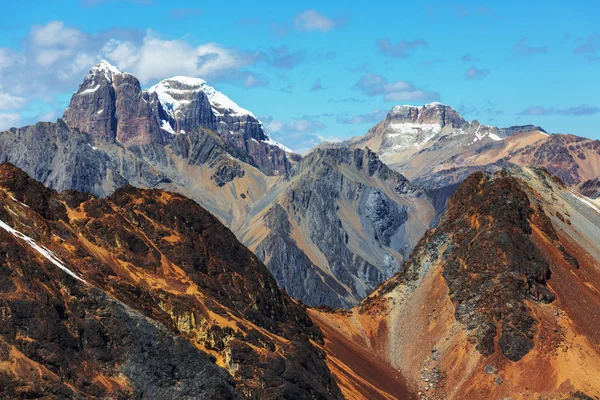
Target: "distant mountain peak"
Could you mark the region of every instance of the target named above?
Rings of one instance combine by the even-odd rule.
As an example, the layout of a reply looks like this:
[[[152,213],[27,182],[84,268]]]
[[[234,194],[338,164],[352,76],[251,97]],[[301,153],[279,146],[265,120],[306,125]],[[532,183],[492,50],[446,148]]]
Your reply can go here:
[[[101,73],[108,79],[106,80],[112,81],[112,75],[117,74],[123,73],[116,67],[107,61],[103,59],[96,64],[90,71],[89,75],[95,75]]]
[[[429,108],[441,108],[443,107],[452,109],[452,107],[438,102],[430,102],[432,103],[428,103],[421,106],[407,105],[398,105],[393,107],[391,111],[393,112],[408,108],[418,109]]]
[[[401,105],[393,107],[388,114],[386,119],[399,123],[408,123],[413,124],[438,126],[442,128],[448,124],[456,128],[462,127],[466,121],[456,110],[449,106],[437,102],[433,102],[420,106]]]

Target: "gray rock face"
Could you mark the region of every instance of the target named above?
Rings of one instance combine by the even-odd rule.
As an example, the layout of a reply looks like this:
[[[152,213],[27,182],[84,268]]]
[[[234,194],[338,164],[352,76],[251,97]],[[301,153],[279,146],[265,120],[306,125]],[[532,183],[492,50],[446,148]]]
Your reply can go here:
[[[281,204],[276,204],[265,217],[265,225],[271,232],[257,248],[257,254],[267,265],[280,285],[295,297],[310,305],[327,305],[335,308],[353,305],[368,294],[379,284],[399,270],[403,254],[407,254],[413,246],[404,235],[408,216],[410,199],[427,198],[423,192],[410,184],[406,179],[383,164],[373,152],[343,148],[314,151],[291,170],[290,177],[293,183],[280,198]],[[301,251],[295,238],[304,235],[318,250],[318,254],[307,255],[306,243]],[[316,266],[313,260],[323,256],[327,264]],[[300,230],[293,235],[291,222]],[[360,233],[356,232],[356,224],[360,224]]]
[[[263,260],[268,260],[268,266],[279,286],[294,298],[300,299],[310,306],[328,305],[335,308],[345,307],[350,304],[341,298],[338,293],[344,293],[345,289],[337,280],[322,272],[298,246],[295,240],[291,238],[292,229],[286,212],[280,204],[275,204],[265,216],[265,226],[272,230],[267,237],[260,243],[256,250],[256,255]]]
[[[400,226],[406,222],[407,218],[407,211],[405,206],[399,206],[386,196],[379,189],[375,189],[370,192],[366,199],[365,210],[365,215],[371,223],[376,236],[375,238],[380,241],[384,246],[390,246],[390,239],[397,231]]]
[[[270,140],[261,123],[251,112],[240,107],[226,96],[207,85],[204,80],[184,77],[174,77],[162,81],[150,88],[148,92],[156,95],[167,114],[163,127],[167,125],[174,133],[183,134],[204,129],[214,130],[219,136],[232,155],[260,168],[263,172],[269,175],[285,174],[290,169],[290,163],[284,150],[274,142]]]
[[[442,128],[448,125],[458,129],[466,123],[463,117],[451,107],[438,103],[432,103],[423,107],[405,106],[396,106],[391,110],[386,119],[392,122],[402,123],[425,124],[439,124]]]

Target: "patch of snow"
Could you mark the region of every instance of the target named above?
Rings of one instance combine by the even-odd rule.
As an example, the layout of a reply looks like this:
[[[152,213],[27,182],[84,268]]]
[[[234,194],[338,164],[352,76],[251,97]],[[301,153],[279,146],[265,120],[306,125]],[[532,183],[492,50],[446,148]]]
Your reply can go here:
[[[87,283],[87,282],[65,266],[56,256],[54,253],[45,247],[36,243],[33,239],[9,226],[9,225],[4,222],[0,220],[0,227],[10,233],[14,236],[23,240],[31,246],[35,250],[51,262],[56,266],[71,276],[78,280],[82,282]]]
[[[121,71],[107,61],[106,60],[102,60],[92,68],[90,72],[93,74],[99,73],[103,73],[107,80],[112,81],[112,75],[115,74],[119,74],[122,72]]]
[[[572,191],[569,191],[572,197],[583,203],[597,212],[600,212],[600,209],[596,204],[589,200],[587,198]]]
[[[10,196],[12,200],[18,203],[27,208],[29,208],[29,206],[21,202],[12,196]]]
[[[102,109],[98,111],[97,114],[99,114],[103,113],[104,109]]]
[[[93,146],[89,143],[86,144],[91,148],[93,149],[91,150],[97,150],[97,147]]]
[[[269,145],[275,146],[278,147],[287,153],[293,153],[293,151],[282,144],[276,141],[271,139],[272,138],[267,137],[267,139],[261,141]]]
[[[496,141],[502,141],[503,139],[496,135],[497,134],[489,133],[488,136],[489,137],[493,140]]]
[[[79,95],[93,93],[99,89],[100,85],[98,85],[93,88],[84,90],[84,91],[78,93]]]
[[[438,133],[442,130],[441,125],[437,124],[429,124],[407,123],[392,123],[388,125],[394,132],[392,133],[388,133],[388,135],[400,135],[406,133],[419,133],[419,131],[430,133]]]
[[[172,134],[175,134],[175,132],[172,127],[169,121],[163,120],[161,120],[161,128],[168,132]]]
[[[207,97],[211,105],[213,113],[217,116],[221,116],[225,114],[236,116],[251,116],[255,118],[251,112],[239,106],[228,97],[210,86],[203,79],[180,76],[176,76],[171,78],[164,80],[151,87],[148,91],[156,93],[161,103],[169,114],[173,116],[182,106],[190,103],[190,100],[177,100],[178,95],[183,95],[202,91]],[[174,87],[173,82],[184,86],[183,90]]]
[[[432,103],[425,104],[424,107],[429,107],[442,106],[446,106],[446,105],[439,102],[430,102]]]

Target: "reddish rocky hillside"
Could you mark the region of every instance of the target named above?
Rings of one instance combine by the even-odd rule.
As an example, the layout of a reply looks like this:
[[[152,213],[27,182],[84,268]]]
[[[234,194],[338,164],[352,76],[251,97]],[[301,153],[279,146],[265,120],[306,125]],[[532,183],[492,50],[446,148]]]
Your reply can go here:
[[[303,308],[280,290],[265,266],[214,217],[194,202],[182,196],[158,190],[145,190],[124,187],[105,200],[69,190],[60,195],[28,177],[24,172],[9,164],[2,164],[0,171],[0,398],[196,398],[205,399],[252,398],[323,399],[341,398],[341,394],[325,363],[324,354],[313,344],[322,342],[322,333],[312,322]]]
[[[389,399],[399,397],[393,392],[403,381],[409,396],[431,399],[501,399],[505,398],[586,399],[600,397],[600,264],[600,211],[596,205],[570,189],[543,169],[515,168],[495,174],[474,173],[458,188],[436,228],[427,233],[400,272],[350,312],[311,311],[311,315],[325,333],[328,363],[347,398]],[[373,373],[377,359],[385,361],[379,368],[389,374]],[[384,380],[391,376],[400,382],[394,386]]]

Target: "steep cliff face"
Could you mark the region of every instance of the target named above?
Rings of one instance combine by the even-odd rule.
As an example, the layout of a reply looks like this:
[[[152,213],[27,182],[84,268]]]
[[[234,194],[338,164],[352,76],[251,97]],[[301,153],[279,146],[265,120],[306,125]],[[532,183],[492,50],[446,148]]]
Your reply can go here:
[[[595,238],[600,232],[600,209],[542,169],[513,167],[493,175],[476,172],[462,183],[451,199],[438,225],[424,236],[401,271],[349,313],[310,312],[332,339],[326,346],[332,363],[335,356],[338,370],[353,363],[336,349],[336,341],[347,338],[400,371],[414,394],[419,392],[428,398],[469,398],[478,399],[514,397],[591,398],[600,395],[597,308],[600,303],[598,264],[600,249]],[[360,392],[360,386],[349,384],[342,387],[346,394]],[[361,365],[353,372],[361,376]]]
[[[341,398],[340,393],[325,364],[322,353],[310,343],[322,341],[322,336],[301,306],[281,291],[265,266],[217,220],[193,201],[169,192],[124,187],[105,200],[81,192],[67,191],[60,195],[36,182],[11,165],[0,165],[0,234],[3,240],[0,303],[2,366],[2,389],[8,394],[129,398],[134,397],[157,398]]]
[[[236,157],[246,162],[254,163],[268,175],[274,175],[285,174],[291,166],[286,154],[291,151],[271,140],[265,132],[261,122],[249,111],[242,108],[226,96],[214,89],[201,79],[178,76],[164,80],[149,89],[148,93],[156,93],[160,102],[166,109],[169,118],[163,121],[163,125],[177,133],[185,133],[204,128],[210,129],[216,132],[224,142],[237,151]]]
[[[63,118],[68,126],[99,136],[109,137],[125,145],[159,143],[165,143],[170,133],[161,128],[160,119],[164,112],[157,99],[142,91],[139,82],[133,75],[121,72],[103,60],[91,70],[73,96],[69,105],[64,114]]]
[[[241,236],[265,262],[283,288],[307,304],[339,307],[351,305],[363,298],[380,283],[394,274],[432,221],[434,213],[430,200],[423,191],[410,184],[404,177],[385,166],[372,151],[341,149],[314,150],[293,168],[287,181],[271,189],[277,196],[272,206],[268,206],[241,229]]]

